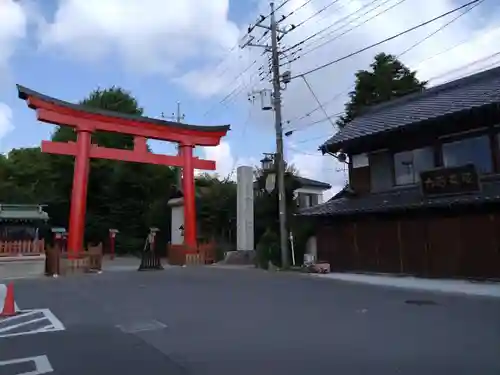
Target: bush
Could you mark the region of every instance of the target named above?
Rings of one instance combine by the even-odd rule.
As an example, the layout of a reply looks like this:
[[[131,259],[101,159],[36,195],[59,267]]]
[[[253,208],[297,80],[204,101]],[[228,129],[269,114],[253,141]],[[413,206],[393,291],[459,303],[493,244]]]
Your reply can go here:
[[[279,237],[273,232],[268,228],[261,237],[257,245],[257,250],[256,265],[261,268],[267,269],[270,261],[274,265],[279,267],[281,262],[280,259],[280,254]]]

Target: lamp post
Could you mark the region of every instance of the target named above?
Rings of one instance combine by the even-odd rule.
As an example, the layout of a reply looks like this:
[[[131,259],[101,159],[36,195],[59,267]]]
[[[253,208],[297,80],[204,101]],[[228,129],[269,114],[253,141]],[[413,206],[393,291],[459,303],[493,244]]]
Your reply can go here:
[[[275,189],[276,181],[276,175],[274,159],[274,154],[266,153],[261,161],[261,166],[264,174],[265,180],[265,187],[266,191],[270,194]]]

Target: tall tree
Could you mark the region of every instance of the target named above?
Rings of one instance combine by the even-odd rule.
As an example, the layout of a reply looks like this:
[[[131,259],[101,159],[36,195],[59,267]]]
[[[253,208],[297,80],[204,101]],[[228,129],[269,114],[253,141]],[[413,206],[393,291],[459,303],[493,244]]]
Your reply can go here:
[[[345,115],[340,117],[336,123],[339,128],[343,128],[351,121],[362,113],[362,110],[369,106],[390,100],[425,88],[427,82],[423,81],[419,81],[416,77],[416,72],[411,70],[407,67],[393,55],[381,53],[375,56],[374,61],[370,66],[370,70],[361,70],[356,73],[355,89],[349,93],[350,100],[345,105]]]

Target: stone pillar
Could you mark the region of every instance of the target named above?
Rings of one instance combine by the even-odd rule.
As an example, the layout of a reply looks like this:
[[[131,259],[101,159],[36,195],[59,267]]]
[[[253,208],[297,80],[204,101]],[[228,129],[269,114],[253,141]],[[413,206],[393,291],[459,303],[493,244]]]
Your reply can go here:
[[[254,200],[253,177],[253,168],[249,166],[242,166],[237,168],[237,250],[254,250]]]

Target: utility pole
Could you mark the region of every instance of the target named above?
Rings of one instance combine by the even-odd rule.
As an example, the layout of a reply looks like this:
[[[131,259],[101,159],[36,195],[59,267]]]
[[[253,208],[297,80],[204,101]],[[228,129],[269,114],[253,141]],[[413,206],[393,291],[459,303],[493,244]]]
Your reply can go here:
[[[275,160],[277,177],[280,237],[280,242],[282,265],[283,268],[289,268],[288,234],[287,227],[285,184],[285,168],[284,157],[282,117],[281,83],[289,83],[290,71],[280,76],[280,52],[278,48],[278,43],[281,37],[289,31],[279,29],[279,24],[276,19],[274,2],[270,2],[270,6],[269,25],[262,24],[269,17],[260,16],[260,18],[254,26],[250,26],[248,30],[248,39],[242,42],[240,47],[244,48],[248,46],[255,47],[260,47],[271,53],[271,66],[273,93],[273,104],[275,116],[276,152]],[[270,31],[271,42],[271,46],[251,43],[256,38],[249,34],[257,27],[266,29],[266,33]]]
[[[185,118],[185,114],[181,114],[181,105],[180,101],[177,101],[177,112],[174,114],[173,112],[171,116],[165,117],[167,118],[176,121],[177,123],[181,123]],[[175,167],[176,177],[176,181],[177,187],[180,191],[182,188],[182,183],[181,168],[177,167],[176,169]],[[180,153],[181,149],[177,144],[177,153],[180,157]],[[164,114],[162,112],[162,117],[165,118]]]

